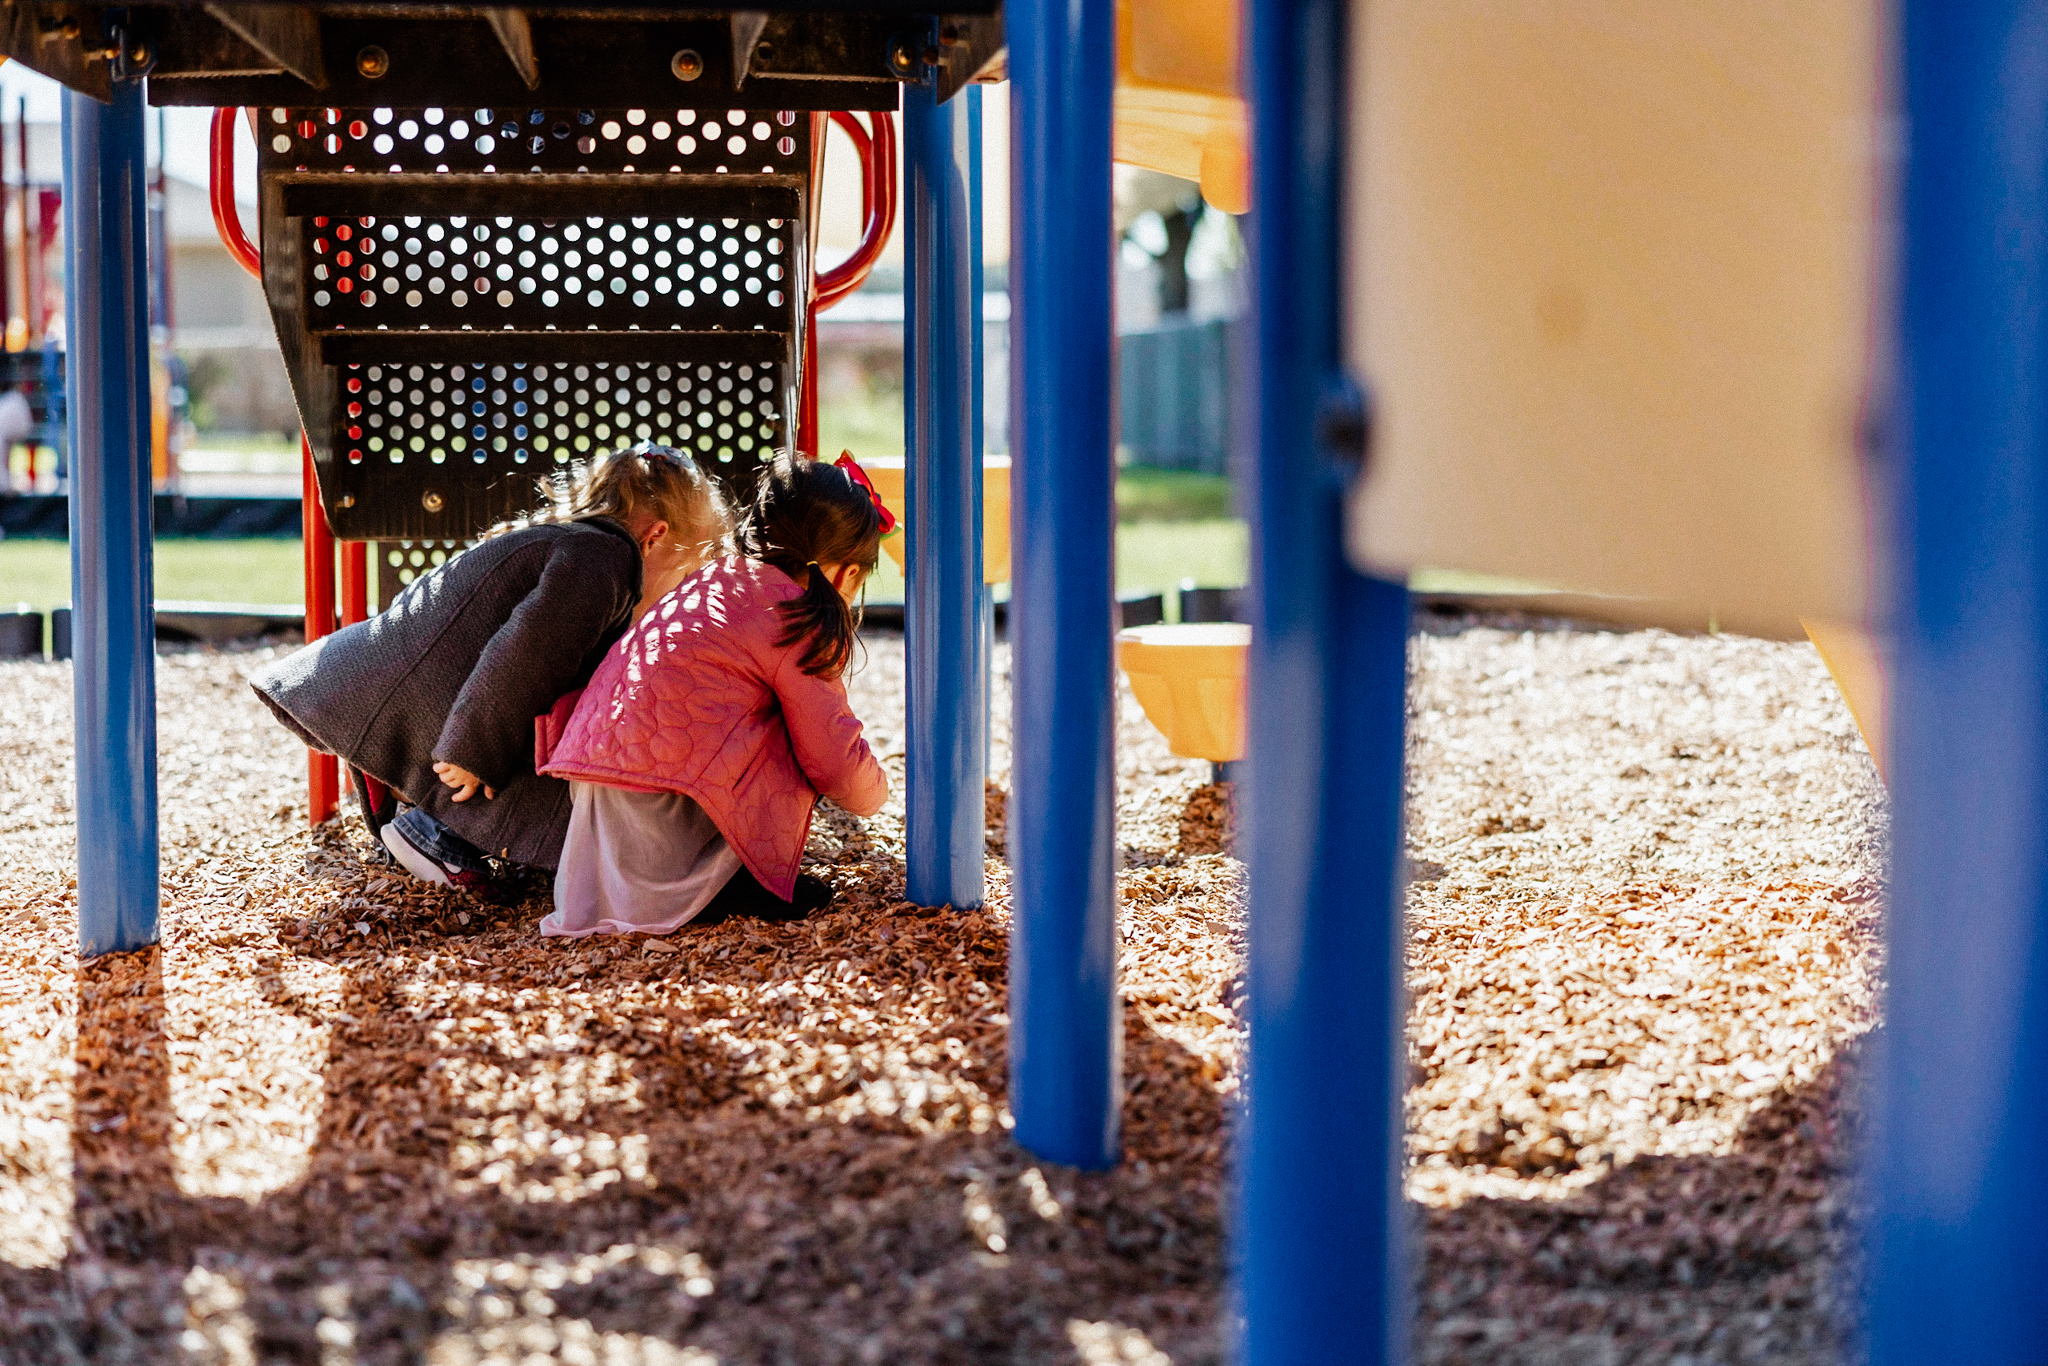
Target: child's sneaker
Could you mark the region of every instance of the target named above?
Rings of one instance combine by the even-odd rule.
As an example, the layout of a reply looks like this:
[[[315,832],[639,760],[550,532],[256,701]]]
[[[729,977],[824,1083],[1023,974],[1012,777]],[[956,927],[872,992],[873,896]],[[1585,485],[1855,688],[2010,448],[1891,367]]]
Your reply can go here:
[[[488,895],[492,890],[494,878],[489,864],[481,852],[419,808],[409,808],[384,825],[379,834],[385,846],[406,870],[419,879]]]
[[[742,866],[712,900],[690,923],[694,925],[714,925],[736,916],[771,921],[803,920],[832,901],[835,892],[830,884],[808,873],[800,873],[795,881],[792,901],[783,901],[763,886]]]

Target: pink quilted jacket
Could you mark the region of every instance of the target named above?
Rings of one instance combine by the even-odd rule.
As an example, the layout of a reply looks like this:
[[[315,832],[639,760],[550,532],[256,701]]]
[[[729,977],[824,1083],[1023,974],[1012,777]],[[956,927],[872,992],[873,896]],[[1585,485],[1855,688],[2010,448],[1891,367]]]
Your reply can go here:
[[[801,590],[781,569],[733,556],[707,566],[670,592],[610,649],[581,695],[567,697],[537,723],[536,768],[555,777],[639,790],[683,793],[700,804],[756,879],[779,896],[790,899],[816,799],[821,793],[857,816],[874,814],[887,798],[888,781],[863,738],[842,682],[809,676],[799,668],[802,645],[777,646],[784,622],[775,607]]]

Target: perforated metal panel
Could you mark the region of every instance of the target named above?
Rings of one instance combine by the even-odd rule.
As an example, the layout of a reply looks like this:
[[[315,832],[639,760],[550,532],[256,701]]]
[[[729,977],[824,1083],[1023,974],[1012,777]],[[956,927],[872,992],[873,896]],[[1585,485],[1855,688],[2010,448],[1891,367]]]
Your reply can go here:
[[[338,536],[369,539],[460,540],[535,506],[538,476],[636,440],[658,440],[691,450],[738,498],[750,495],[754,471],[785,442],[794,398],[797,326],[808,284],[805,189],[810,169],[810,119],[787,111],[357,110],[277,108],[262,110],[265,280],[314,450],[321,495]]]
[[[792,224],[785,220],[610,219],[408,218],[306,219],[302,231],[308,261],[307,321],[314,328],[373,326],[388,323],[414,327],[682,327],[695,330],[785,327],[788,316]]]
[[[652,440],[686,449],[735,493],[750,488],[754,469],[772,456],[784,431],[786,401],[780,364],[762,362],[704,362],[702,363],[352,365],[341,367],[337,403],[344,425],[328,492],[383,525],[478,529],[533,507],[536,480],[560,466],[638,441]]]
[[[620,172],[803,173],[809,164],[808,119],[792,111],[485,109],[470,110],[270,108],[259,119],[259,137],[266,165],[281,163],[303,170],[598,173]]]

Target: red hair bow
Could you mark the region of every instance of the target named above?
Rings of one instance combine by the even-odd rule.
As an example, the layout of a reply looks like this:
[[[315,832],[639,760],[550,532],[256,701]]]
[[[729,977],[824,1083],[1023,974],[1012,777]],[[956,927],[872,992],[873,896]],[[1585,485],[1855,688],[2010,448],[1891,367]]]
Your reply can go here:
[[[881,534],[884,539],[898,530],[896,519],[875,488],[866,472],[856,462],[849,451],[843,451],[834,466],[844,471],[852,481],[866,491],[879,515]]]

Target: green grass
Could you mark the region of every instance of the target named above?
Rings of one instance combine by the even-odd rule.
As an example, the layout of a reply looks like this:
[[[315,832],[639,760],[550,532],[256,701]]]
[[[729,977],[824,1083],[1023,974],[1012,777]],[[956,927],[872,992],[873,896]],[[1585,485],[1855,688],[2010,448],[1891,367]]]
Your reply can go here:
[[[1247,581],[1247,530],[1242,522],[1220,519],[1197,522],[1124,524],[1117,528],[1117,581],[1119,594],[1171,592],[1186,578],[1202,586],[1235,587]],[[903,601],[904,580],[886,551],[866,588],[869,602],[894,603]],[[999,601],[1008,597],[1007,585],[996,588]]]
[[[835,459],[841,450],[850,450],[859,458],[880,455],[901,455],[904,451],[904,399],[901,389],[883,389],[859,397],[821,403],[819,417],[819,454]]]
[[[156,543],[156,595],[159,599],[278,604],[302,602],[302,559],[298,540],[174,540]],[[1119,593],[1171,592],[1187,579],[1203,586],[1236,587],[1248,581],[1248,535],[1245,523],[1228,517],[1194,520],[1125,521],[1117,527],[1117,581]],[[0,610],[19,602],[41,610],[69,603],[69,552],[65,542],[45,540],[0,541]],[[1550,591],[1540,584],[1458,571],[1420,569],[1409,582],[1416,592],[1533,593]],[[885,553],[867,590],[870,602],[901,602],[904,578]]]
[[[1117,530],[1117,580],[1120,593],[1171,591],[1187,578],[1204,587],[1237,587],[1248,581],[1248,528],[1240,520],[1220,519],[1126,523]]]
[[[281,604],[302,602],[303,568],[298,540],[176,540],[159,541],[155,549],[156,595],[158,599]],[[69,544],[52,540],[14,540],[0,542],[0,606],[23,602],[39,610],[66,605],[70,600]]]
[[[213,430],[203,430],[196,433],[192,444],[200,449],[279,457],[283,459],[295,459],[301,454],[298,445],[277,432],[236,432]]]
[[[1174,522],[1213,522],[1233,517],[1231,484],[1224,476],[1130,465],[1119,470],[1116,492],[1118,518],[1121,523]]]

